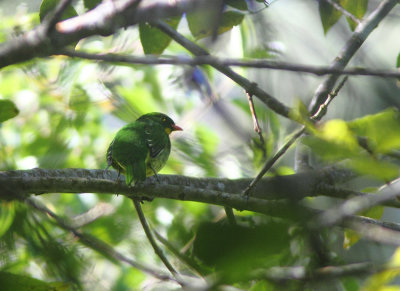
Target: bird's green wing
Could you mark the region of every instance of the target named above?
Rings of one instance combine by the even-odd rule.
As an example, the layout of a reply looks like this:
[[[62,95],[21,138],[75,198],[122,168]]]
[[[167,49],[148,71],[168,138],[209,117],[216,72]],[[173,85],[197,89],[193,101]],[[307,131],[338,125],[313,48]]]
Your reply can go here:
[[[165,128],[161,125],[157,123],[153,122],[146,122],[145,127],[145,131],[144,129],[146,143],[148,147],[150,154],[150,158],[155,158],[160,155],[162,151],[168,151],[168,155],[169,155],[170,147],[171,147],[169,138],[165,131]]]
[[[145,162],[149,154],[149,152],[144,135],[144,129],[143,124],[136,122],[124,126],[116,135],[112,145],[112,160],[114,161],[124,170],[126,178],[126,184],[130,185],[133,182],[144,181],[146,177],[146,164]]]

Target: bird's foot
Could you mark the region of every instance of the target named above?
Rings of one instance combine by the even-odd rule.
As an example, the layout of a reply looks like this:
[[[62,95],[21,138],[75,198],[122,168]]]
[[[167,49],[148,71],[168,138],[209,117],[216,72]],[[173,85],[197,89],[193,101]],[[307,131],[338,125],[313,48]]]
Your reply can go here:
[[[153,172],[155,177],[156,177],[158,183],[161,183],[159,177],[157,173],[151,165],[150,164],[150,168],[151,168]]]

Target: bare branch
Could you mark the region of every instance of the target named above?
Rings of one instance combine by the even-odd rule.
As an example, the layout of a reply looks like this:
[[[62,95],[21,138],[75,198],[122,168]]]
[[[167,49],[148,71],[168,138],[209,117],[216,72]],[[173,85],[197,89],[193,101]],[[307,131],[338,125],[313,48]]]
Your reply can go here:
[[[343,223],[344,226],[351,229],[355,231],[363,237],[375,242],[387,245],[400,246],[400,225],[396,224],[396,229],[393,229],[393,225],[390,229],[389,227],[376,223],[376,220],[368,219],[373,221],[366,221],[360,217],[353,216],[348,219],[346,219]]]
[[[0,171],[0,199],[24,199],[31,194],[56,193],[117,193],[136,198],[147,197],[151,199],[156,198],[162,198],[194,201],[264,212],[270,208],[273,210],[274,205],[278,206],[280,203],[265,200],[283,199],[298,200],[308,196],[320,195],[321,184],[332,185],[333,182],[339,183],[350,180],[355,176],[351,171],[333,167],[293,175],[270,177],[262,179],[252,192],[252,198],[247,201],[240,194],[250,183],[252,179],[237,179],[233,180],[221,178],[196,178],[172,175],[159,175],[160,183],[156,183],[154,179],[149,178],[143,183],[132,188],[125,185],[123,181],[117,181],[117,173],[113,171],[78,169],[38,169],[14,171]]]
[[[347,200],[337,207],[333,207],[325,211],[316,219],[312,223],[312,227],[327,227],[341,223],[344,219],[357,213],[361,211],[369,209],[374,206],[382,204],[386,202],[390,202],[394,200],[400,196],[400,180],[397,180],[383,188],[378,195],[361,195]]]
[[[231,66],[246,67],[258,69],[268,69],[307,73],[313,74],[319,76],[334,74],[343,75],[374,76],[388,78],[400,78],[400,72],[395,70],[376,69],[366,68],[360,68],[338,69],[330,67],[303,65],[283,62],[254,59],[245,60],[215,57],[210,55],[193,57],[183,56],[135,56],[109,53],[105,54],[97,54],[80,51],[74,51],[66,49],[55,53],[58,55],[63,55],[76,58],[123,64],[165,65],[193,65]]]
[[[360,263],[338,266],[328,266],[309,271],[304,266],[288,267],[273,267],[266,270],[258,270],[254,271],[254,276],[260,279],[265,279],[279,283],[291,280],[312,281],[318,281],[339,278],[346,276],[365,275],[372,274],[388,269],[384,266],[374,265],[373,263],[367,262]]]

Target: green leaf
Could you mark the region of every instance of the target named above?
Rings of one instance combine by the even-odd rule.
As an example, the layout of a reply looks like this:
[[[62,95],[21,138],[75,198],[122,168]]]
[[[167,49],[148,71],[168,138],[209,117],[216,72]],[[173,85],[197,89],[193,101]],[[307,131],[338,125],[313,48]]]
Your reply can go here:
[[[346,277],[342,279],[341,280],[341,281],[345,291],[358,291],[360,290],[359,286],[359,282],[356,278],[352,277]]]
[[[397,57],[396,66],[398,68],[400,68],[400,52]]]
[[[340,5],[346,10],[352,14],[356,17],[361,20],[367,11],[368,5],[368,0],[340,0]],[[354,30],[357,25],[351,18],[347,17],[347,20],[350,26],[351,30]]]
[[[346,251],[347,250],[360,240],[361,237],[360,236],[358,233],[351,229],[345,229],[344,234],[343,247]]]
[[[12,101],[8,100],[0,100],[0,123],[12,118],[13,118],[18,115],[19,111],[16,106]]]
[[[40,7],[39,13],[40,21],[42,22],[46,15],[53,10],[54,10],[60,1],[61,0],[43,0]],[[61,17],[60,20],[63,20],[74,17],[78,15],[76,11],[73,7],[72,5],[68,5]]]
[[[84,1],[84,7],[87,9],[85,10],[90,10],[94,8],[102,2],[102,0],[84,0],[83,3]]]
[[[303,139],[303,143],[311,148],[316,154],[322,158],[327,161],[336,161],[348,158],[358,153],[351,147],[346,146],[339,143],[329,141],[313,136],[305,136]]]
[[[269,267],[279,265],[284,262],[285,256],[288,254],[289,248],[290,237],[288,233],[288,225],[276,222],[270,222],[265,225],[253,227],[249,227],[238,225],[231,225],[223,222],[215,223],[206,222],[199,226],[193,246],[193,254],[208,266],[211,266],[223,274],[224,280],[236,282],[239,280],[245,280],[251,271],[261,267]]]
[[[390,108],[379,113],[362,117],[363,118],[356,119],[348,123],[349,127],[357,136],[367,138],[368,148],[375,153],[387,153],[396,149],[400,149],[400,114],[398,110],[394,108]]]
[[[304,138],[304,143],[309,146],[319,155],[325,159],[330,161],[334,161],[359,155],[360,149],[356,138],[349,128],[345,121],[341,120],[331,120],[322,125],[315,133],[314,131],[315,136],[309,136]]]
[[[187,19],[191,33],[196,39],[200,39],[212,35],[214,31],[214,26],[215,22],[209,20],[214,18],[208,14],[211,12],[195,12],[187,15]],[[235,26],[240,24],[244,20],[244,15],[242,12],[232,11],[227,11],[222,13],[217,33],[220,34],[230,30]]]
[[[335,9],[332,5],[327,2],[323,0],[319,1],[319,12],[325,35],[331,27],[339,20],[342,14],[342,13]],[[338,3],[338,0],[332,0],[337,3]]]
[[[289,114],[291,118],[302,124],[306,125],[309,130],[313,131],[314,126],[310,121],[310,114],[308,110],[306,105],[299,99],[298,99],[295,106],[293,108],[290,112]]]
[[[171,41],[171,39],[169,36],[162,32],[157,28],[153,27],[149,24],[145,23],[139,23],[139,33],[142,46],[145,54],[150,54],[159,55],[167,48]],[[182,16],[171,18],[166,21],[172,28],[176,29],[180,21]]]
[[[370,156],[365,155],[364,157],[356,157],[351,159],[350,167],[355,171],[361,174],[370,176],[384,181],[388,181],[392,180],[397,177],[398,177],[399,173],[399,169],[397,165],[390,163],[386,161],[381,161],[374,158]]]
[[[225,4],[232,7],[240,10],[247,11],[248,9],[247,3],[246,0],[225,0]]]

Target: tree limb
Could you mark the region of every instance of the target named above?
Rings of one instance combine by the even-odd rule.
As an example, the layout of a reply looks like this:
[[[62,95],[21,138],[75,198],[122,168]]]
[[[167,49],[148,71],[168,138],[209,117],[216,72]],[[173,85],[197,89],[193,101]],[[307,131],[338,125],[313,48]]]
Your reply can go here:
[[[96,193],[117,193],[139,198],[143,196],[150,198],[163,198],[195,201],[222,205],[235,204],[238,208],[251,205],[238,195],[250,184],[251,179],[200,178],[172,175],[159,175],[160,183],[155,183],[155,179],[149,178],[143,183],[134,187],[127,187],[123,180],[117,181],[117,173],[113,171],[80,169],[42,169],[36,168],[31,170],[0,171],[0,199],[23,199],[32,194],[55,193],[83,193],[87,192]],[[321,169],[293,175],[270,177],[262,179],[258,185],[253,189],[252,197],[264,200],[285,199],[298,200],[308,196],[315,196],[320,195],[319,189],[323,189],[322,185],[330,185],[350,180],[355,174],[348,170],[334,167],[328,167]]]

